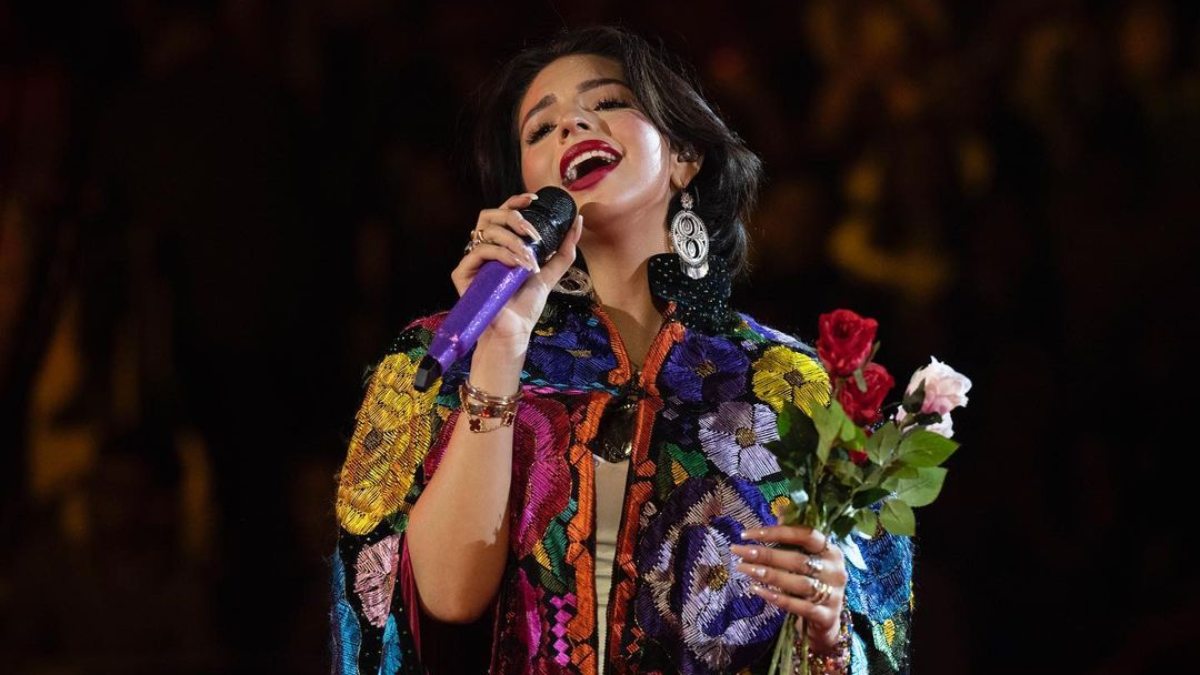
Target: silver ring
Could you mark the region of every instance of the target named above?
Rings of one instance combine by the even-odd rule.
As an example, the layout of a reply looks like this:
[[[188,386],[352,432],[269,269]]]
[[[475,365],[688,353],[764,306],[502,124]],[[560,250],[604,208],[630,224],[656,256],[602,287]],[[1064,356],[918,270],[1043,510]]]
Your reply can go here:
[[[824,570],[824,562],[818,558],[810,554],[806,559],[805,564],[805,570],[804,574],[810,577],[814,577]]]

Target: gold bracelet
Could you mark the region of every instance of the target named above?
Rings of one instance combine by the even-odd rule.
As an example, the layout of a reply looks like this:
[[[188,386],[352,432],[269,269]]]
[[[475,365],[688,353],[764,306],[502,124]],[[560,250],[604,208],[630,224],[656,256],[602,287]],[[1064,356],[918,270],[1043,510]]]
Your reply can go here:
[[[521,390],[510,396],[496,396],[480,390],[464,380],[459,389],[460,400],[468,417],[468,428],[474,433],[486,433],[502,427],[507,427],[513,424],[518,403],[521,397]],[[499,422],[492,425],[492,419]]]

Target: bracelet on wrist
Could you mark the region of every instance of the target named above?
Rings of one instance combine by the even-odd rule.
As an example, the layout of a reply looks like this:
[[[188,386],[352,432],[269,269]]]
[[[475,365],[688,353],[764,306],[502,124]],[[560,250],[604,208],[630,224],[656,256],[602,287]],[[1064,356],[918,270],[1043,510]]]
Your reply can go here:
[[[849,609],[843,604],[837,642],[830,649],[821,651],[812,650],[810,637],[808,655],[802,654],[800,639],[797,635],[796,648],[796,659],[808,657],[808,674],[813,675],[843,675],[849,672],[850,656],[850,627],[852,619]]]
[[[521,397],[521,390],[509,396],[499,396],[488,393],[471,385],[467,379],[459,387],[460,402],[468,417],[468,429],[476,433],[485,433],[503,427],[510,427],[514,422],[518,403]]]

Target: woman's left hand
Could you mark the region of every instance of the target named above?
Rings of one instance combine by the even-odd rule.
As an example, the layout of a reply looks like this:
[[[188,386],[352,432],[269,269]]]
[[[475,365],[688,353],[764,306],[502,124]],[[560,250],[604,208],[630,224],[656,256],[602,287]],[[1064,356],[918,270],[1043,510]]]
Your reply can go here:
[[[848,578],[842,551],[819,532],[803,526],[775,526],[757,529],[748,529],[743,534],[744,539],[787,546],[791,549],[753,545],[732,545],[731,551],[743,559],[737,569],[759,583],[751,585],[751,590],[767,601],[790,613],[803,617],[813,652],[823,652],[833,649],[838,642],[842,608]],[[828,587],[827,597],[821,598],[822,583]]]

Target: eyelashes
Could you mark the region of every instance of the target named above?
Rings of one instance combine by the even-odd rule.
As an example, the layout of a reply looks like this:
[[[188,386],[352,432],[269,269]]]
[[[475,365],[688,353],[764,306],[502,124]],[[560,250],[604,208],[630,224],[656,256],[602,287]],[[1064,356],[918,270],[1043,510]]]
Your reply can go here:
[[[603,110],[608,110],[631,107],[629,102],[622,99],[609,97],[602,99],[596,103],[595,109],[598,111]],[[537,142],[553,129],[554,125],[547,123],[541,123],[526,136],[525,142],[530,145]]]

